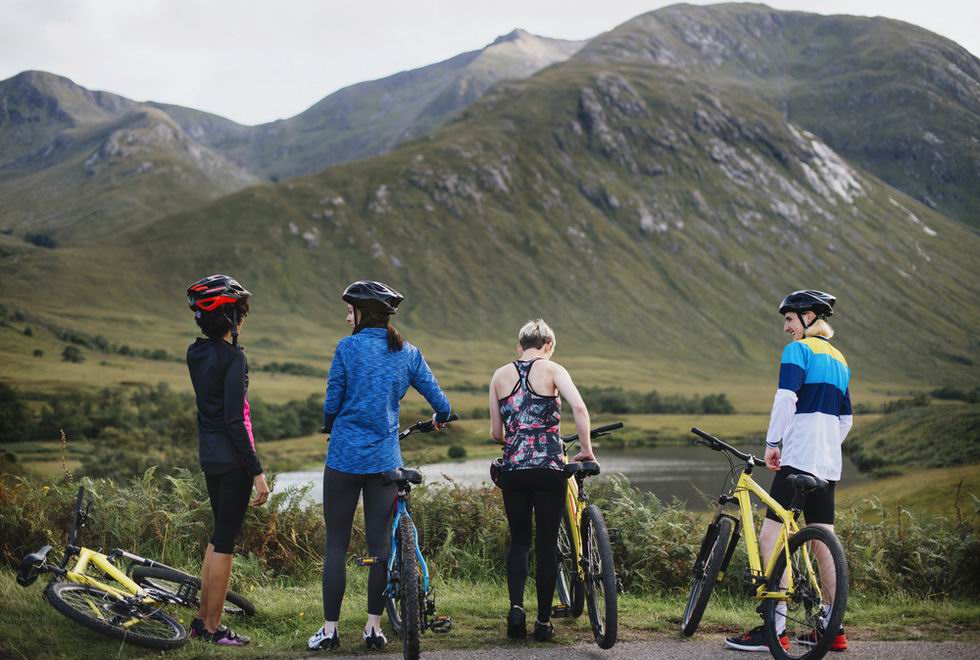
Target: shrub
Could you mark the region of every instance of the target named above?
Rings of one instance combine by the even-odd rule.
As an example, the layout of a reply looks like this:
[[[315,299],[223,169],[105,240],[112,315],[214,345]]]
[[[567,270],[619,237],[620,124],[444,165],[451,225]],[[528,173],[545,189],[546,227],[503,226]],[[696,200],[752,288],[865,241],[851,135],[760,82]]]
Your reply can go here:
[[[46,234],[38,233],[26,233],[24,240],[27,242],[39,247],[53,249],[58,246],[58,242],[52,237]]]
[[[33,337],[34,333],[33,334],[33,330],[30,326],[26,326],[23,331],[23,335],[27,337]]]
[[[460,445],[451,445],[448,450],[448,457],[451,459],[461,459],[467,457],[467,452],[466,448]]]
[[[33,357],[38,358],[39,358],[43,357],[44,353],[44,351],[40,349],[35,349],[33,352]]]
[[[21,399],[16,389],[5,383],[0,382],[0,442],[11,442],[24,440],[30,419],[28,408]]]
[[[85,357],[76,346],[66,346],[62,353],[62,360],[66,362],[77,363],[85,362]]]

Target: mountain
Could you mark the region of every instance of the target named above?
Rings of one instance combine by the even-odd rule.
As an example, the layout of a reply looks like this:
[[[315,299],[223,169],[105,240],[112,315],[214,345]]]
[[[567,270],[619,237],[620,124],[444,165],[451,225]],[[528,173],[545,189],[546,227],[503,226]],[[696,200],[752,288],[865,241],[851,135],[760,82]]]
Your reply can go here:
[[[30,70],[0,83],[0,228],[54,236],[59,240],[92,241],[125,227],[138,226],[154,218],[201,204],[257,182],[254,176],[188,136],[170,116],[159,110],[109,93],[89,91],[60,76]]]
[[[505,340],[528,317],[543,316],[556,327],[563,344],[579,351],[614,351],[674,373],[741,373],[752,379],[769,372],[778,346],[776,303],[788,291],[803,287],[827,289],[841,298],[834,324],[858,378],[874,382],[967,381],[976,376],[978,308],[963,301],[980,299],[980,236],[845,161],[822,141],[758,98],[663,66],[579,61],[552,67],[524,82],[502,83],[427,140],[407,144],[384,156],[337,166],[310,177],[252,187],[207,205],[119,235],[98,248],[113,261],[112,270],[77,272],[93,249],[49,250],[25,248],[18,270],[4,270],[1,297],[17,307],[18,293],[42,271],[57,281],[72,279],[74,305],[117,309],[101,292],[127,285],[105,279],[124,268],[142,295],[123,295],[127,315],[162,315],[160,324],[183,320],[181,290],[205,271],[233,272],[255,293],[253,336],[264,331],[302,344],[304,333],[330,319],[344,284],[359,277],[387,280],[408,295],[397,321],[439,337]]]
[[[523,79],[552,64],[566,60],[581,48],[585,42],[543,38],[519,29],[497,39],[483,49],[464,53],[438,63],[375,80],[346,87],[328,96],[295,117],[253,127],[246,127],[213,115],[177,106],[154,104],[172,116],[191,136],[265,178],[281,179],[313,173],[336,163],[360,159],[385,153],[401,142],[426,135],[478,98],[496,81]]]
[[[677,5],[644,14],[590,41],[575,57],[586,61],[654,64],[684,71],[760,94],[791,121],[813,132],[844,157],[930,207],[980,229],[980,60],[956,43],[914,25],[895,20],[782,11],[755,4],[724,4],[705,6]]]

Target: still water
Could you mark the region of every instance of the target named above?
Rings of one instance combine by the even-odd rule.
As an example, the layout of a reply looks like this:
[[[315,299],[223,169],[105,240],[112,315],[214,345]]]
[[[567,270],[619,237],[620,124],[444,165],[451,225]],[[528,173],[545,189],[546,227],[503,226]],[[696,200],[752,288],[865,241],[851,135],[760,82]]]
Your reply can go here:
[[[723,454],[698,446],[665,446],[624,449],[603,449],[597,451],[603,475],[624,474],[633,485],[666,501],[676,497],[691,508],[705,508],[704,497],[715,498],[721,491],[729,470],[729,465]],[[489,483],[489,458],[429,464],[421,467],[427,483],[446,483],[450,480],[463,485]],[[319,503],[322,499],[322,470],[279,473],[276,483],[277,489],[309,483],[313,484],[308,499]],[[843,466],[842,487],[867,480],[845,455]],[[753,474],[755,480],[768,488],[773,476],[768,470],[756,468]],[[752,448],[761,455],[763,448]]]

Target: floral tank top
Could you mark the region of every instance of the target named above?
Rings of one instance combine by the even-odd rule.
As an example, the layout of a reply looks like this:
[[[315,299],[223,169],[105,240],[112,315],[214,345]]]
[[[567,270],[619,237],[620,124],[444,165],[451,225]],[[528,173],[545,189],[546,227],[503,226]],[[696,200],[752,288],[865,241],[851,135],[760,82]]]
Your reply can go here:
[[[528,375],[535,361],[519,361],[513,363],[518,372],[519,379],[511,393],[500,401],[500,409],[502,414],[505,440],[502,469],[506,471],[537,468],[563,470],[563,448],[559,433],[561,400],[559,396],[542,396],[533,391],[528,380]]]

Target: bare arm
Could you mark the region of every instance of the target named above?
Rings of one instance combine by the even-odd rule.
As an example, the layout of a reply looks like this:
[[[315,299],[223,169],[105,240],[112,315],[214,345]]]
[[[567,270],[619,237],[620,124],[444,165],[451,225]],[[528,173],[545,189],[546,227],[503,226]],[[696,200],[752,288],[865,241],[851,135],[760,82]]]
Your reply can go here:
[[[494,374],[489,387],[489,410],[491,423],[490,428],[490,434],[492,439],[499,444],[504,444],[503,427],[503,422],[499,400],[496,393],[496,388],[500,372],[499,370]]]
[[[572,411],[581,450],[572,460],[576,461],[587,460],[595,460],[590,437],[590,417],[586,406],[578,390],[567,371],[559,365],[554,364],[554,381],[559,393],[569,405]]]

